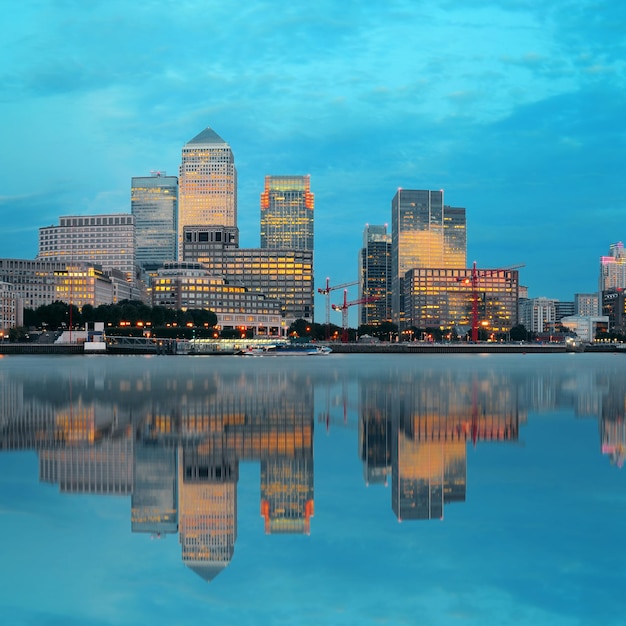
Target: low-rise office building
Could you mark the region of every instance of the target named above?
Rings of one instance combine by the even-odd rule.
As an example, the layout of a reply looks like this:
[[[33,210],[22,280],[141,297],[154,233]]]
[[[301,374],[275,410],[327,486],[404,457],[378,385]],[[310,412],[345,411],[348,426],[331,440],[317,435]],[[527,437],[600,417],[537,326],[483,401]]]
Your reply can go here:
[[[209,309],[217,315],[219,329],[252,329],[256,335],[283,336],[286,331],[281,313],[281,303],[258,292],[252,291],[240,283],[228,280],[209,271],[201,263],[189,262],[167,263],[157,271],[152,288],[152,305],[176,309]]]

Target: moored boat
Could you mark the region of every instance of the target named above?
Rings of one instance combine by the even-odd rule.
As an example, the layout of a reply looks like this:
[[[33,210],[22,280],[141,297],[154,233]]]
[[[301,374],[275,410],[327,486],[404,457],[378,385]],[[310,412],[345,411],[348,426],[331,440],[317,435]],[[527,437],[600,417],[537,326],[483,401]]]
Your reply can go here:
[[[256,346],[250,346],[240,352],[241,355],[246,356],[303,356],[326,355],[332,352],[331,348],[313,343],[277,343],[268,345]]]

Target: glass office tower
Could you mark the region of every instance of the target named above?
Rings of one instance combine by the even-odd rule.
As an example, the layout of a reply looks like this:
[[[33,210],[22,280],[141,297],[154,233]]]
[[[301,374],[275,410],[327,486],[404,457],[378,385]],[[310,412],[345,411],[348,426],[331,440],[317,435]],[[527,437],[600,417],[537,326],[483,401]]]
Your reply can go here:
[[[392,299],[393,321],[400,326],[404,325],[403,283],[406,271],[416,268],[462,268],[466,266],[466,225],[465,209],[461,208],[445,207],[443,190],[436,191],[399,189],[392,201]]]
[[[179,216],[178,223],[179,259],[182,258],[182,234],[184,226],[193,225],[214,225],[237,226],[237,175],[232,151],[229,145],[210,128],[206,128],[182,148],[182,159],[179,171]]]
[[[363,325],[378,325],[387,321],[391,321],[391,235],[387,233],[387,225],[366,225],[363,235],[363,247],[360,252],[359,263],[359,299],[364,300],[370,298],[374,299],[359,305],[359,323]]]
[[[261,248],[267,248],[301,250],[313,250],[314,234],[314,195],[310,190],[310,176],[265,176],[265,188],[261,196],[260,244]]]
[[[177,260],[177,241],[176,234],[178,215],[178,179],[160,172],[156,172],[148,177],[132,177],[131,182],[131,212],[135,219],[136,251],[136,260],[138,265],[149,271],[154,270],[166,262]]]

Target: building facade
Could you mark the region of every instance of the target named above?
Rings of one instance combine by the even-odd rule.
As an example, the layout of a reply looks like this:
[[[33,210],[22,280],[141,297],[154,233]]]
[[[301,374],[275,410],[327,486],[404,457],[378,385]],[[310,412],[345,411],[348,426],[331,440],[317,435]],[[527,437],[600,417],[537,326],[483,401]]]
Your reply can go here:
[[[166,262],[177,260],[178,185],[178,179],[174,176],[168,176],[159,171],[148,177],[132,177],[131,182],[131,212],[135,221],[136,251],[136,262],[140,267],[149,272],[154,270]]]
[[[152,296],[152,306],[162,306],[173,309],[209,309],[217,315],[217,326],[221,329],[252,329],[255,335],[282,336],[282,322],[281,303],[262,294],[248,289],[240,283],[230,281],[207,270],[201,263],[185,262],[165,263],[157,272],[153,281]]]
[[[597,334],[603,332],[607,332],[609,325],[609,318],[606,316],[572,316],[561,319],[561,323],[572,332],[575,333],[580,340],[589,343],[593,342]]]
[[[282,306],[283,324],[288,327],[294,320],[303,319],[313,322],[314,312],[313,251],[303,250],[236,248],[231,241],[216,242],[217,233],[222,232],[222,239],[230,233],[229,229],[190,227],[185,227],[183,234],[183,261],[202,263],[212,275],[222,276],[230,282],[244,285],[249,291],[262,293],[268,297],[280,301]]]
[[[626,333],[626,291],[619,289],[605,290],[602,295],[602,316],[608,317],[609,327],[609,331],[619,333]]]
[[[260,248],[302,250],[314,250],[314,195],[310,190],[310,175],[304,176],[265,176],[265,187],[260,200]]]
[[[576,293],[574,303],[575,304],[574,311],[574,315],[591,316],[595,316],[600,315],[600,299],[598,293]]]
[[[553,329],[554,325],[557,320],[556,306],[557,300],[542,297],[521,300],[519,306],[519,321],[525,328],[528,332],[541,333]]]
[[[134,216],[127,214],[105,214],[89,216],[64,216],[59,218],[59,225],[39,228],[39,251],[36,258],[40,260],[61,261],[67,264],[83,263],[101,266],[103,270],[117,269],[124,273],[128,282],[134,282],[136,272],[135,251],[135,225]]]
[[[179,170],[179,214],[178,224],[179,252],[178,259],[182,261],[182,234],[185,226],[196,225],[214,225],[237,226],[237,174],[233,155],[230,145],[226,142],[210,128],[206,128],[183,147],[181,164]]]
[[[576,306],[574,301],[565,301],[555,300],[555,320],[556,322],[560,321],[563,317],[575,315],[576,313],[575,306]]]
[[[600,257],[599,293],[613,289],[622,289],[626,288],[626,251],[622,242],[611,244],[608,255]]]
[[[406,306],[405,328],[412,327],[420,329],[437,328],[441,330],[456,331],[459,335],[465,333],[473,326],[473,309],[476,303],[479,327],[488,333],[506,333],[517,323],[518,289],[519,278],[517,270],[485,269],[478,270],[475,290],[472,284],[472,275],[475,270],[468,268],[451,269],[417,268],[406,272],[404,281],[405,291],[404,297]]]
[[[393,321],[400,326],[404,326],[404,278],[407,270],[421,268],[466,268],[466,224],[465,209],[444,206],[444,190],[435,191],[399,189],[392,200],[392,301]]]
[[[0,340],[4,340],[8,335],[9,329],[23,326],[23,304],[21,299],[17,297],[15,290],[13,285],[9,283],[0,281]]]
[[[359,325],[379,325],[384,322],[391,322],[392,317],[391,310],[391,234],[387,232],[387,225],[371,225],[367,224],[363,234],[363,246],[359,254],[359,300],[370,300],[359,305]]]

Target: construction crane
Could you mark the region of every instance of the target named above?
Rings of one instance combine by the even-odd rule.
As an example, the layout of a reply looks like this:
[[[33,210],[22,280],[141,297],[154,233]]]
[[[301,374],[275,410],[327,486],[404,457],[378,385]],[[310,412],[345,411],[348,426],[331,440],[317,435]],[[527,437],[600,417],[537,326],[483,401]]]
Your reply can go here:
[[[358,281],[355,281],[347,283],[343,283],[338,285],[330,286],[330,280],[328,276],[326,279],[326,286],[323,288],[318,288],[319,293],[326,296],[326,317],[325,319],[327,340],[329,338],[330,328],[330,311],[331,307],[330,300],[330,293],[335,290],[350,287],[358,284]]]
[[[348,302],[347,299],[347,289],[344,289],[344,297],[343,304],[339,305],[332,304],[334,310],[342,312],[342,342],[345,343],[348,341],[348,310],[350,306],[368,303],[375,301],[377,298],[372,296],[364,297]]]
[[[469,279],[457,279],[463,282],[470,283],[472,291],[472,313],[471,338],[472,342],[477,342],[478,338],[478,302],[479,298],[478,293],[478,282],[480,277],[486,277],[491,276],[495,273],[503,271],[514,270],[525,266],[525,264],[520,264],[503,268],[479,270],[476,266],[476,261],[474,261]]]

